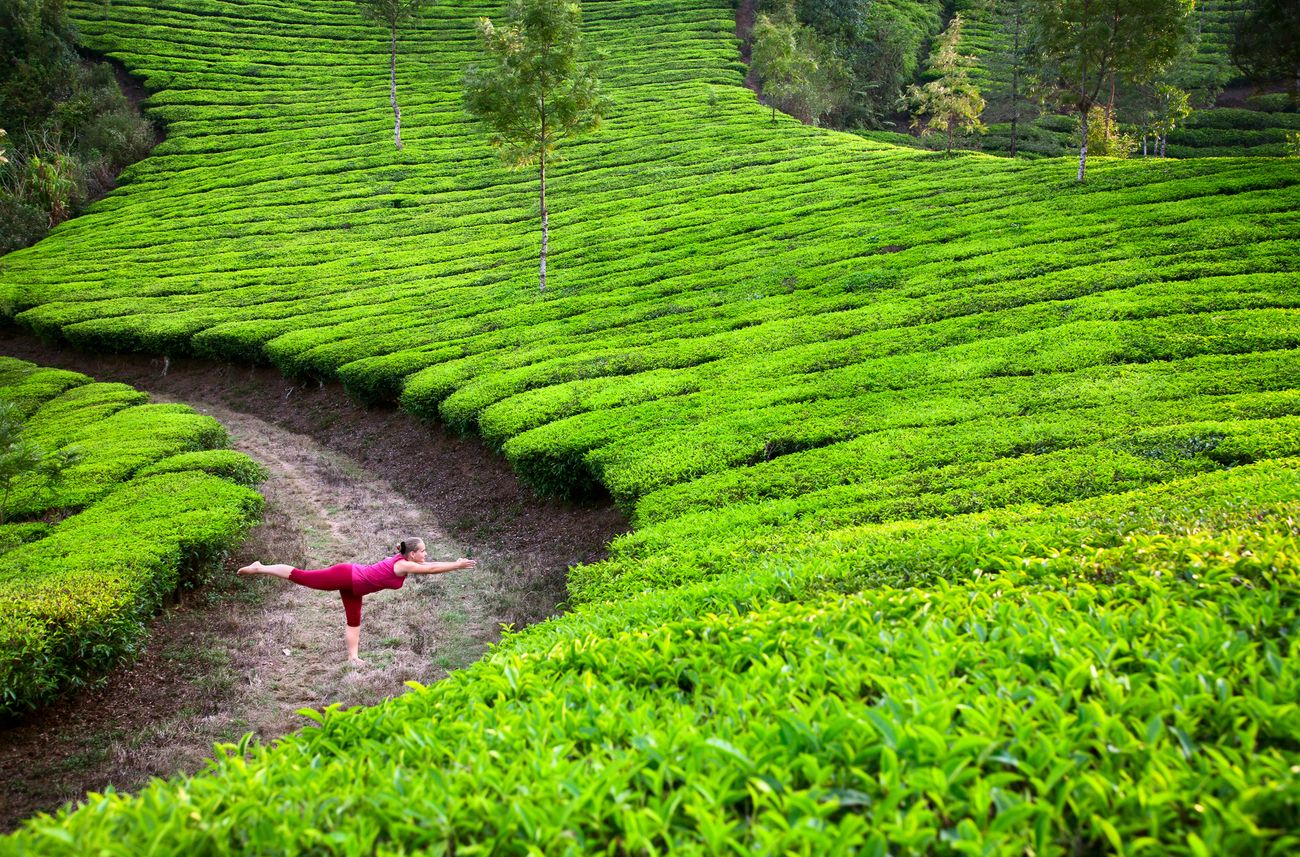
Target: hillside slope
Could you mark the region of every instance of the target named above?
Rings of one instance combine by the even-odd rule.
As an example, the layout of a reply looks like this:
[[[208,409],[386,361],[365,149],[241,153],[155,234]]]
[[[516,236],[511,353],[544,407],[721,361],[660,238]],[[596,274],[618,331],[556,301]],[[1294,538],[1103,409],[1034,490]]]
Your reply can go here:
[[[572,615],[507,640],[495,654],[451,681],[366,712],[339,715],[280,748],[224,758],[215,777],[155,789],[141,802],[106,797],[47,836],[44,822],[0,850],[161,841],[170,849],[371,851],[482,845],[484,851],[842,850],[1076,852],[1128,843],[1167,851],[1288,850],[1299,793],[1296,563],[1300,441],[1300,172],[1292,162],[1237,159],[1096,163],[1080,188],[1068,163],[925,154],[769,119],[742,86],[729,6],[705,0],[585,4],[587,38],[605,48],[613,109],[602,132],[573,143],[551,179],[551,292],[537,295],[535,180],[504,171],[459,108],[459,70],[473,58],[473,5],[437,5],[401,50],[404,151],[392,150],[384,33],[365,26],[349,3],[293,1],[275,6],[174,0],[163,6],[79,4],[83,34],[148,78],[170,136],[118,191],[35,247],[0,260],[0,302],[22,325],[83,347],[271,361],[289,374],[341,379],[353,394],[482,433],[539,489],[578,496],[607,488],[638,524],[607,562],[572,572]]]

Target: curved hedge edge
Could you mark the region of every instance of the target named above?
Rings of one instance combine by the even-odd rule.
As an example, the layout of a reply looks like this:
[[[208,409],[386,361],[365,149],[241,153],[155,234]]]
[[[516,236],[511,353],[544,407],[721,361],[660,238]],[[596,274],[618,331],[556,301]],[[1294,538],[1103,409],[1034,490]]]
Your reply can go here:
[[[0,578],[9,594],[0,608],[0,718],[31,710],[59,693],[91,684],[107,671],[128,661],[135,653],[144,632],[144,623],[179,586],[190,584],[214,570],[259,519],[264,504],[260,495],[248,488],[200,471],[185,471],[138,478],[77,515],[60,523],[48,538],[16,548],[5,555],[5,569]]]
[[[266,481],[269,475],[267,470],[257,462],[242,453],[226,449],[210,449],[183,453],[163,459],[138,471],[137,478],[161,474],[191,471],[201,471],[249,488],[254,488]]]
[[[139,797],[93,793],[81,809],[39,816],[0,844],[0,854],[130,852],[163,840],[177,853],[393,853],[471,851],[510,853],[596,852],[617,840],[627,853],[698,851],[936,853],[958,833],[981,853],[1020,853],[1030,841],[1038,853],[1109,850],[1105,843],[1141,837],[1161,853],[1190,853],[1193,835],[1209,853],[1287,853],[1297,838],[1281,824],[1300,801],[1292,751],[1297,674],[1292,631],[1300,627],[1294,523],[1274,517],[1266,528],[1225,499],[1203,525],[1134,548],[1156,546],[1156,568],[1142,562],[1103,582],[1069,558],[1054,566],[1017,562],[1005,573],[924,589],[879,588],[845,596],[832,590],[807,601],[760,597],[744,609],[680,611],[647,624],[608,607],[558,620],[566,633],[531,636],[440,683],[379,706],[317,714],[318,724],[276,745],[221,745],[207,775],[150,784]],[[813,558],[766,574],[816,580],[824,561]],[[719,588],[745,591],[752,581],[737,575]],[[1216,742],[1224,718],[1244,725]]]

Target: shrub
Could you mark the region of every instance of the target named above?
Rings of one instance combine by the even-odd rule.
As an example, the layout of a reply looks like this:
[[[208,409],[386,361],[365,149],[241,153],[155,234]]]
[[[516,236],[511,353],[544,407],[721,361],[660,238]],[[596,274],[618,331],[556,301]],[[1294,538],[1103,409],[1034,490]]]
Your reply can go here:
[[[97,384],[75,373],[43,369],[22,361],[0,357],[0,395],[15,396],[28,416],[24,431],[54,456],[75,447],[81,454],[54,488],[19,476],[13,510],[30,518],[57,513],[55,522],[32,521],[0,525],[0,583],[8,594],[0,613],[0,717],[24,712],[44,703],[57,694],[85,686],[133,657],[143,640],[144,622],[179,585],[195,585],[214,569],[261,514],[261,498],[248,487],[266,477],[259,465],[230,450],[182,451],[226,442],[224,432],[214,421],[179,405],[140,405],[144,395],[121,384]]]

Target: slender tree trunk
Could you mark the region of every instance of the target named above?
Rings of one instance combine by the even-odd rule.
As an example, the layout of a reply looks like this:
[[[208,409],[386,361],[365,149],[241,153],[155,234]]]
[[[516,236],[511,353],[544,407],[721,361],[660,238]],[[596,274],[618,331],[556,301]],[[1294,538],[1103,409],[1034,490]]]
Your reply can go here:
[[[543,149],[540,158],[540,201],[542,233],[540,256],[540,292],[544,293],[546,289],[547,258],[549,230],[548,213],[545,192],[545,150]]]
[[[1012,76],[1011,95],[1012,101],[1010,151],[1011,157],[1015,158],[1017,149],[1017,134],[1019,113],[1018,102],[1019,98],[1018,87],[1018,78],[1020,59],[1021,10],[1018,3],[1015,10],[1014,39],[1012,62]]]
[[[1115,88],[1115,75],[1112,73],[1110,81],[1110,96],[1106,111],[1103,138],[1108,147],[1110,142],[1110,130],[1113,112],[1114,112]],[[1113,154],[1113,152],[1107,152],[1107,154]]]
[[[401,117],[397,99],[396,74],[397,39],[397,27],[395,23],[391,27],[390,76],[390,99],[395,118],[394,135],[395,147],[400,151],[403,147],[400,134]]]
[[[1088,127],[1088,112],[1086,107],[1081,107],[1081,113],[1080,134],[1081,132],[1079,165],[1077,177],[1077,181],[1080,183],[1084,182],[1087,153]]]
[[[1148,135],[1144,132],[1142,139],[1142,145],[1143,157],[1144,159],[1148,157]]]

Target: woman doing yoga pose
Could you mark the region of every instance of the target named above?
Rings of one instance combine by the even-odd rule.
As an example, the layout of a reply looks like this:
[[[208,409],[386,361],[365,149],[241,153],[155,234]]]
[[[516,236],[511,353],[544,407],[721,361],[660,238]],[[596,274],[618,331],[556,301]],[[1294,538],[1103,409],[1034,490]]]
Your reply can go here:
[[[317,570],[305,570],[282,564],[267,565],[257,561],[239,569],[240,574],[268,574],[315,589],[340,592],[346,616],[345,642],[349,659],[354,664],[365,663],[358,657],[362,597],[382,589],[400,589],[408,574],[440,574],[460,569],[472,569],[477,565],[475,560],[462,558],[451,562],[426,562],[426,547],[421,539],[412,539],[399,543],[399,553],[371,565],[344,563]]]

